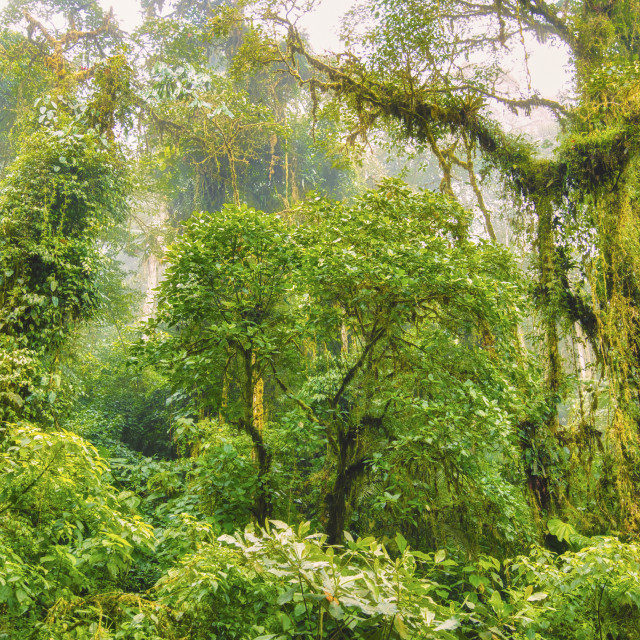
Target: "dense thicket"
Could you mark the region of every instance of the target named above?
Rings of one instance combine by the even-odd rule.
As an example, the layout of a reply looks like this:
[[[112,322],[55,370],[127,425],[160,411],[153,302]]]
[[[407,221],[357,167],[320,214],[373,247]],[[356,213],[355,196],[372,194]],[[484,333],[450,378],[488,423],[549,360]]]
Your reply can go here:
[[[638,310],[638,3],[634,0],[371,1],[353,10],[346,24],[341,55],[316,55],[297,26],[305,8],[290,0],[246,2],[144,1],[140,28],[129,36],[94,2],[13,0],[5,11],[0,39],[0,167],[0,638],[240,639],[632,640],[640,634]],[[572,66],[573,80],[564,97],[541,95],[532,84],[531,60],[542,47],[552,47]],[[555,140],[512,135],[509,122],[543,112],[558,133]],[[371,180],[403,162],[408,170],[422,163],[435,190],[410,188],[398,179]],[[399,155],[378,169],[360,141]],[[123,264],[147,274],[141,295],[135,295]]]

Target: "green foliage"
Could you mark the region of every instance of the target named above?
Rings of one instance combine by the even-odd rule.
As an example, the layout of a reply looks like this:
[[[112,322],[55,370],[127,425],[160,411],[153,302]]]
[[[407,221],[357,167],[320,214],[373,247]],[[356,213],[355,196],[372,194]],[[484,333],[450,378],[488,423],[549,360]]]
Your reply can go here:
[[[122,444],[147,456],[156,456],[167,458],[175,456],[175,447],[171,437],[172,411],[176,409],[176,404],[167,404],[172,392],[168,381],[154,369],[148,367],[134,375],[128,364],[129,348],[131,343],[139,339],[139,333],[126,327],[119,330],[105,326],[104,322],[79,334],[78,341],[65,360],[65,373],[68,379],[75,380],[77,387],[77,396],[74,412],[67,418],[66,425],[70,429],[86,438],[109,453],[102,453],[107,457],[119,457],[118,446]],[[106,323],[113,318],[118,323],[122,321],[127,309],[114,308],[116,301],[110,298]]]
[[[2,181],[0,208],[0,638],[140,640],[227,639],[635,640],[640,623],[639,551],[633,536],[623,541],[610,532],[638,532],[638,389],[640,266],[638,211],[638,0],[551,3],[514,0],[430,3],[377,0],[351,14],[344,45],[359,49],[333,59],[313,56],[295,27],[299,8],[289,2],[232,3],[210,22],[215,2],[144,0],[147,19],[137,35],[136,65],[96,3],[13,1],[6,16],[27,21],[28,34],[0,33],[0,92],[4,164],[21,149]],[[115,261],[129,187],[126,163],[113,140],[122,129],[131,148],[144,139],[144,188],[167,201],[172,224],[190,218],[176,233],[156,234],[157,255],[171,236],[156,317],[133,335]],[[342,196],[354,189],[348,156],[335,146],[346,124],[349,142],[387,125],[395,142],[431,150],[441,170],[443,197],[389,180],[349,201],[333,202],[308,190]],[[562,104],[530,92],[516,98],[499,91],[506,53],[550,34],[570,47],[576,71],[576,100]],[[481,153],[484,170],[502,173],[531,232],[516,239],[531,252],[532,283],[497,239],[474,166]],[[558,146],[541,153],[528,141],[508,134],[495,116],[505,107],[523,114],[542,106],[564,120]],[[474,217],[454,201],[453,172],[467,175],[492,242],[477,238]],[[106,307],[114,327],[76,330]],[[566,345],[584,347],[568,368]],[[583,375],[574,388],[569,368]]]
[[[158,583],[159,600],[180,613],[182,622],[198,639],[211,624],[221,638],[332,638],[423,638],[448,640],[463,637],[493,638],[528,627],[537,600],[528,593],[509,588],[498,574],[502,567],[497,560],[488,557],[480,559],[477,565],[460,566],[443,551],[432,554],[411,551],[401,534],[396,535],[392,552],[372,537],[355,540],[348,535],[345,548],[325,547],[325,536],[309,535],[308,525],[301,524],[296,532],[283,523],[273,520],[265,530],[220,537],[217,543],[204,543],[194,555],[187,558]]]
[[[0,203],[2,280],[1,287],[2,331],[32,349],[52,352],[61,345],[76,319],[89,316],[98,305],[97,274],[105,258],[97,243],[100,234],[122,219],[125,206],[126,183],[122,171],[122,163],[115,158],[107,143],[92,133],[83,133],[72,129],[65,131],[43,131],[26,141],[24,151],[7,173]]]
[[[582,640],[597,637],[630,640],[636,636],[640,618],[640,607],[639,550],[636,544],[624,543],[615,538],[600,537],[589,539],[571,532],[571,527],[558,521],[549,521],[549,530],[561,540],[568,539],[580,549],[557,555],[544,549],[534,548],[529,556],[518,558],[510,568],[515,584],[530,584],[545,594],[545,607],[539,611],[537,619],[532,627],[543,637]]]
[[[103,275],[111,260],[98,242],[123,217],[126,206],[127,183],[123,173],[123,163],[105,139],[70,125],[66,130],[44,129],[26,140],[21,154],[8,171],[0,199],[0,330],[4,346],[16,357],[35,364],[13,368],[15,378],[4,394],[12,393],[11,410],[15,414],[16,403],[26,411],[25,415],[37,415],[44,387],[49,404],[53,404],[60,382],[54,369],[42,383],[38,378],[25,379],[25,373],[31,369],[35,374],[37,362],[43,376],[41,361],[55,359],[79,320],[92,316],[101,305],[101,287]]]
[[[43,415],[48,417],[51,413],[52,405],[56,399],[56,383],[59,379],[48,376],[46,370],[40,361],[37,353],[32,350],[20,347],[16,340],[8,336],[1,336],[0,341],[0,418],[13,421],[24,412],[28,415]]]
[[[95,449],[81,438],[68,432],[46,433],[30,424],[4,426],[0,432],[0,462],[3,472],[0,482],[0,545],[4,551],[0,573],[0,611],[4,611],[0,631],[21,628],[39,619],[41,609],[51,607],[57,599],[106,588],[130,569],[140,549],[152,549],[152,529],[133,513],[126,494],[121,494],[108,484],[108,468]]]
[[[3,170],[13,160],[20,146],[20,140],[18,136],[13,135],[15,125],[20,122],[31,109],[37,97],[50,89],[53,77],[50,71],[37,65],[29,64],[29,51],[23,35],[4,29],[0,34],[0,43],[2,47],[2,55],[0,55],[0,105],[2,109],[2,116],[0,120],[0,128],[3,140],[0,144],[0,166]]]
[[[347,485],[345,499],[358,495],[354,490],[367,468],[384,474],[385,489],[392,494],[399,490],[406,508],[414,512],[419,505],[438,503],[440,515],[449,508],[456,519],[460,508],[455,497],[467,480],[490,502],[500,501],[499,512],[510,517],[525,510],[516,488],[505,485],[499,470],[508,458],[512,464],[518,460],[516,423],[524,414],[520,391],[531,385],[524,358],[514,340],[515,325],[523,299],[506,254],[493,248],[466,241],[466,213],[447,200],[428,193],[411,193],[398,183],[389,182],[347,207],[317,201],[306,205],[309,219],[316,221],[305,255],[305,275],[310,296],[307,319],[322,349],[304,391],[316,417],[324,426],[331,456],[324,463],[337,469],[331,498],[338,500],[342,478]],[[358,523],[360,533],[384,526],[363,503],[363,513],[369,513],[368,523]],[[483,444],[501,442],[497,458]],[[330,343],[342,334],[342,347],[338,355]],[[388,476],[381,459],[390,454],[399,456],[388,463]],[[417,536],[423,535],[424,527],[415,520]],[[449,488],[437,489],[439,475]]]
[[[370,516],[353,522],[359,532],[397,526],[396,518],[415,520],[415,539],[436,535],[430,520],[414,519],[421,505],[433,503],[443,520],[458,520],[460,493],[473,487],[473,499],[465,498],[470,520],[490,506],[500,524],[491,522],[492,533],[516,540],[514,522],[527,512],[519,481],[512,470],[520,458],[518,424],[536,410],[522,399],[537,379],[515,339],[515,327],[525,303],[509,257],[494,246],[474,244],[467,239],[468,214],[450,201],[427,192],[414,194],[399,183],[388,182],[349,205],[313,198],[291,213],[292,221],[242,207],[227,207],[220,213],[195,214],[186,225],[185,232],[168,252],[170,263],[159,295],[159,313],[148,339],[137,348],[137,358],[153,362],[170,376],[176,396],[191,398],[195,409],[215,416],[249,435],[258,454],[256,500],[266,494],[287,496],[287,518],[294,504],[306,503],[306,515],[326,524],[332,536],[340,537],[355,510]],[[402,493],[402,511],[390,512],[358,498],[366,476],[376,485]],[[206,423],[198,422],[184,450],[199,458],[206,449]],[[263,433],[255,413],[260,408],[268,413]],[[252,482],[238,469],[244,479],[240,484],[246,497]],[[192,428],[185,423],[175,431],[187,436]],[[267,390],[260,401],[255,400],[259,384]],[[390,469],[407,469],[395,477]]]
[[[278,216],[263,214],[247,208],[227,206],[222,212],[196,214],[187,222],[185,233],[166,256],[170,264],[159,297],[160,312],[157,322],[167,321],[172,326],[181,325],[190,330],[179,335],[178,340],[186,342],[183,359],[172,366],[182,366],[196,374],[206,371],[214,350],[227,348],[239,352],[253,350],[258,363],[275,356],[293,330],[295,319],[281,307],[284,296],[291,289],[293,272],[299,259],[294,229],[290,229]]]

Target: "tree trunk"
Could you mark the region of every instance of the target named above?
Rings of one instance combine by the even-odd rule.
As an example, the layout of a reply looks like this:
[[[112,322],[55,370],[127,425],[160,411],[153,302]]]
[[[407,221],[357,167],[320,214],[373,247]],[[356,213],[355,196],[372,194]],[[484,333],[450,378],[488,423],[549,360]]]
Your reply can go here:
[[[328,538],[327,541],[329,545],[340,544],[343,542],[346,517],[347,505],[347,487],[348,481],[344,468],[337,472],[331,493],[326,496],[328,511],[327,534]]]
[[[544,335],[547,365],[545,385],[548,394],[551,414],[547,423],[552,433],[556,435],[559,425],[556,403],[562,380],[562,362],[559,350],[558,320],[559,314],[557,298],[554,294],[554,290],[557,286],[556,251],[553,224],[553,208],[550,202],[541,198],[537,203],[538,221],[537,241],[538,247],[540,303],[540,310]]]
[[[563,373],[559,347],[558,321],[559,313],[556,293],[557,277],[553,222],[553,206],[548,199],[541,197],[536,200],[536,209],[538,216],[537,234],[539,293],[538,304],[542,327],[547,367],[545,378],[545,389],[548,410],[546,418],[542,424],[537,424],[527,421],[521,424],[523,459],[529,489],[539,509],[548,512],[559,497],[552,490],[553,480],[548,474],[548,468],[551,458],[544,446],[545,434],[541,430],[557,437],[559,426],[559,421],[557,408]]]
[[[354,450],[355,438],[352,429],[340,434],[338,439],[338,467],[331,492],[326,497],[328,512],[328,519],[326,531],[328,544],[341,544],[343,541],[348,512],[348,503],[355,483],[365,471],[366,460],[361,458],[349,463],[349,458],[354,457]]]
[[[151,318],[155,313],[157,304],[155,291],[163,278],[164,274],[164,266],[162,263],[162,259],[165,249],[163,236],[157,236],[157,244],[141,264],[142,271],[146,280],[145,287],[145,298],[140,319],[141,321],[145,321]],[[150,225],[154,227],[161,227],[166,223],[169,216],[166,203],[163,202],[158,206],[156,215],[149,213]]]
[[[243,428],[251,438],[258,467],[258,484],[255,497],[254,516],[259,525],[263,526],[271,513],[272,509],[267,482],[270,469],[271,457],[264,442],[262,431],[258,427],[255,420],[255,410],[254,401],[256,389],[255,364],[253,350],[249,348],[243,352],[245,371],[245,405],[243,423]]]

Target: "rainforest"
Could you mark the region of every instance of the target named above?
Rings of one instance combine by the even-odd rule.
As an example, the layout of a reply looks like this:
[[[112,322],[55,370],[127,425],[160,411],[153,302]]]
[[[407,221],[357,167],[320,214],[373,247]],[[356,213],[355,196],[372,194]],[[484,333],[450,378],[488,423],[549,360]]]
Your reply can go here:
[[[96,0],[5,0],[0,12],[0,640],[637,640],[640,636],[640,0],[367,0],[342,3],[338,37],[324,41],[318,12],[328,0],[132,0],[107,7]],[[136,16],[130,27],[119,20],[121,11]]]

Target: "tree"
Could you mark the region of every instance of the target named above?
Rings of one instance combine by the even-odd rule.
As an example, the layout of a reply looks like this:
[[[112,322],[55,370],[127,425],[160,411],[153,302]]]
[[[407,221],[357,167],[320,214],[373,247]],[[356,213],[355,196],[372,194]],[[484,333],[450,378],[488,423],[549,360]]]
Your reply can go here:
[[[3,332],[37,350],[56,350],[75,319],[88,316],[97,305],[96,270],[102,259],[98,240],[101,233],[123,220],[126,202],[126,182],[123,175],[123,165],[104,139],[92,132],[83,133],[72,127],[65,131],[44,131],[33,135],[25,145],[27,152],[21,154],[8,173],[2,199],[2,259],[4,271],[2,285]]]
[[[285,302],[295,284],[295,276],[300,258],[296,230],[288,227],[280,217],[241,207],[227,206],[222,212],[195,214],[187,221],[184,233],[166,255],[170,265],[160,289],[158,314],[152,326],[175,329],[175,335],[165,337],[159,348],[163,361],[174,375],[174,384],[185,391],[202,393],[202,409],[219,412],[221,419],[234,425],[251,438],[257,459],[258,475],[254,514],[259,523],[264,523],[271,510],[271,496],[267,485],[272,456],[265,443],[262,398],[265,374],[275,361],[281,359],[297,331],[295,309]]]
[[[477,246],[467,239],[468,214],[449,200],[426,192],[414,194],[398,183],[388,182],[349,205],[318,201],[300,207],[311,230],[305,253],[304,271],[310,302],[306,313],[317,346],[315,362],[311,363],[306,383],[297,393],[307,398],[306,416],[324,427],[329,450],[324,463],[332,483],[326,493],[328,542],[340,542],[364,477],[370,474],[377,461],[405,448],[408,457],[399,456],[398,469],[411,464],[420,475],[439,457],[432,449],[438,449],[446,475],[448,462],[473,483],[473,471],[463,461],[471,449],[480,461],[487,455],[480,443],[503,438],[504,456],[518,458],[514,439],[517,416],[514,386],[504,385],[519,351],[514,339],[519,296],[516,282],[512,282],[506,255],[489,246]],[[477,423],[477,414],[485,417],[483,424]]]
[[[353,166],[337,153],[336,140],[339,134],[332,122],[325,120],[317,128],[317,136],[310,135],[312,115],[307,98],[288,75],[266,72],[261,69],[231,73],[230,60],[247,32],[240,25],[228,31],[217,28],[217,12],[236,12],[235,3],[188,2],[148,3],[146,20],[135,36],[140,46],[140,63],[148,70],[143,121],[145,129],[145,164],[149,178],[168,196],[170,213],[174,223],[188,218],[194,210],[219,210],[227,202],[244,203],[264,211],[276,211],[290,206],[311,190],[320,190],[338,198],[348,193],[354,181]]]
[[[70,122],[65,129],[43,128],[26,140],[24,150],[8,170],[0,203],[0,335],[7,350],[42,363],[49,372],[47,398],[53,403],[58,385],[54,383],[55,363],[62,346],[71,334],[77,321],[91,317],[100,305],[99,286],[102,270],[108,259],[99,243],[105,232],[123,219],[126,208],[127,183],[124,176],[124,164],[107,140],[92,131],[86,131]],[[35,392],[39,384],[36,378],[29,381],[23,380],[11,391],[14,404],[27,403],[41,395]],[[21,371],[18,357],[14,371]]]
[[[283,423],[297,422],[306,430],[320,429],[323,435],[314,454],[321,462],[330,485],[321,489],[329,542],[338,543],[347,527],[360,484],[378,457],[412,443],[417,448],[451,437],[448,422],[453,420],[459,433],[455,442],[438,450],[463,475],[476,472],[462,462],[470,449],[483,449],[480,443],[503,438],[504,456],[517,462],[518,385],[525,384],[510,373],[520,357],[515,332],[520,297],[505,254],[493,247],[476,246],[467,239],[467,214],[452,202],[428,193],[415,194],[393,181],[347,205],[317,199],[298,206],[288,224],[276,215],[229,207],[217,214],[199,214],[188,221],[185,232],[168,253],[167,279],[160,287],[159,315],[153,326],[165,326],[174,334],[150,340],[146,349],[171,372],[176,389],[195,395],[200,406],[251,435],[259,468],[255,515],[260,522],[270,513],[267,480],[272,461],[281,458],[281,452],[269,446],[262,424],[277,432]],[[444,388],[464,407],[456,414],[435,392]],[[263,402],[269,411],[268,423],[263,417]],[[517,482],[512,497],[518,502]]]

